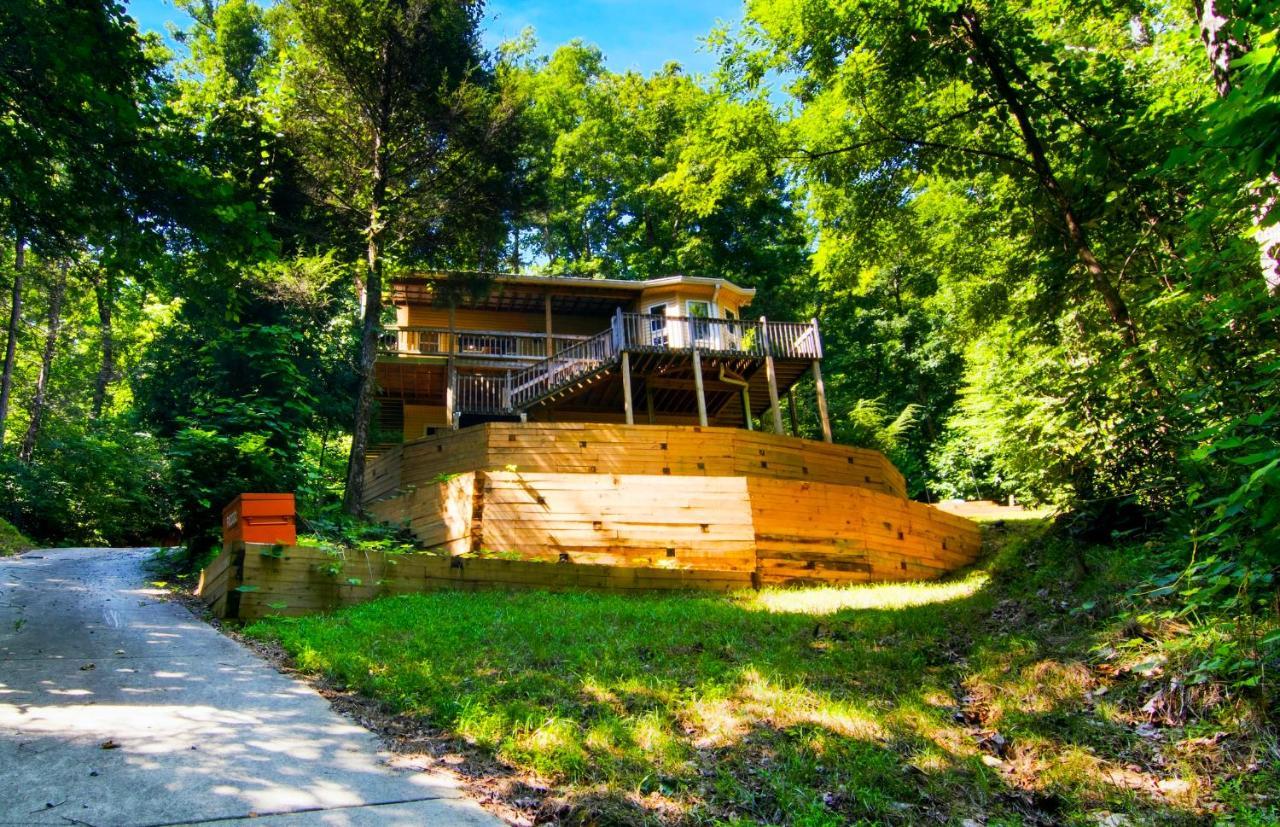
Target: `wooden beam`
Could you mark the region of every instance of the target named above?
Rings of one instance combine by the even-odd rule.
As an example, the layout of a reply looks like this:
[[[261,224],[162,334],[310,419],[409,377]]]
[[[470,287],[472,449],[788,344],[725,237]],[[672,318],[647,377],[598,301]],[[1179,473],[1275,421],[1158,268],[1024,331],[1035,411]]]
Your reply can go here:
[[[545,327],[546,345],[546,356],[551,359],[554,355],[551,295],[548,291],[544,296]]]
[[[744,410],[744,419],[747,431],[753,431],[752,412],[750,399],[749,386],[744,386],[741,391],[742,397],[742,402]]]
[[[707,409],[704,389],[700,355],[698,350],[695,346],[692,350],[692,357],[699,422],[702,427],[706,427],[708,423]]]
[[[773,427],[773,433],[783,434],[783,425],[782,421],[775,363],[771,351],[771,345],[768,338],[768,332],[767,320],[763,315],[760,319],[760,327],[763,337],[763,344],[765,355],[766,376],[768,386]]]
[[[664,378],[655,378],[651,380],[652,388],[659,390],[675,390],[694,391],[698,388],[696,381],[692,379]],[[731,393],[743,386],[732,383],[721,382],[715,379],[704,379],[702,386],[705,392],[712,393]]]
[[[645,377],[645,386],[646,404],[649,424],[656,424],[656,411],[653,390],[650,377]]]
[[[815,388],[824,441],[828,443],[833,442],[824,385],[819,360],[813,360],[811,369],[815,384]]]
[[[793,386],[787,393],[791,431],[792,435],[799,436],[799,428],[796,396]]]
[[[625,416],[627,425],[634,425],[634,416],[631,381],[631,376],[629,352],[623,351],[621,358],[621,364],[624,404]]]

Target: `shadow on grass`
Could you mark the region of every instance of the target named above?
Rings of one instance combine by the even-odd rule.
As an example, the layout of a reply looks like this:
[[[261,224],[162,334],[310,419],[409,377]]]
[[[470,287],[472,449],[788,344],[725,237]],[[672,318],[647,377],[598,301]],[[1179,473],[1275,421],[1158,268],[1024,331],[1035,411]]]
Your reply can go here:
[[[430,720],[549,785],[560,804],[557,820],[592,824],[722,820],[813,825],[978,818],[990,823],[1057,823],[1117,812],[1164,823],[1198,822],[1194,783],[1133,765],[1137,744],[1122,726],[1099,715],[1087,696],[1092,679],[1083,665],[1095,633],[1062,609],[1065,601],[1107,582],[1072,583],[1071,561],[1008,551],[980,570],[946,583],[774,592],[730,597],[509,593],[442,593],[387,599],[348,610],[334,617],[268,621],[250,629],[253,635],[278,638],[304,668],[322,672],[401,711]]]

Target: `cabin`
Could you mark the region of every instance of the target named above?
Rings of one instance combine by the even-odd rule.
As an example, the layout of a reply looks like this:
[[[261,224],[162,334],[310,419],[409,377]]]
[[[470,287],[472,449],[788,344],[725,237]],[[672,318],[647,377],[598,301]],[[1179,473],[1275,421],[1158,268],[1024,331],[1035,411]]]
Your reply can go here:
[[[908,499],[903,475],[878,451],[833,443],[823,382],[821,333],[817,322],[752,318],[753,290],[716,277],[675,275],[643,281],[554,276],[494,275],[474,294],[446,274],[397,277],[388,291],[396,322],[385,330],[376,364],[381,431],[388,436],[366,464],[361,508],[375,520],[405,527],[428,554],[394,556],[361,552],[358,577],[339,577],[331,550],[233,541],[202,577],[201,593],[218,616],[250,619],[271,613],[306,614],[381,596],[448,588],[602,589],[621,592],[672,589],[730,590],[800,584],[841,584],[934,578],[973,562],[981,549],[980,531],[972,521]],[[798,437],[795,396],[804,377],[812,377],[822,441]]]
[[[381,430],[399,434],[406,441],[486,422],[578,422],[752,428],[759,419],[774,433],[784,433],[782,403],[787,400],[792,431],[796,431],[794,389],[803,376],[813,376],[824,439],[832,441],[821,374],[822,341],[816,320],[800,322],[750,318],[749,309],[756,292],[721,278],[675,275],[643,281],[557,276],[495,275],[483,296],[458,298],[444,274],[396,278],[390,293],[397,323],[385,332],[376,368]]]

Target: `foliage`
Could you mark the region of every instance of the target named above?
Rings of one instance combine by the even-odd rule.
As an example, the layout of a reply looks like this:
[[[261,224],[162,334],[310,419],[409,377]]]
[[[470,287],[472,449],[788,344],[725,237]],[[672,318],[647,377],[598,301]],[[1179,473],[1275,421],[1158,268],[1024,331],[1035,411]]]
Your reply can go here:
[[[331,507],[326,512],[305,517],[302,523],[307,532],[298,536],[299,545],[328,549],[338,552],[355,551],[361,552],[410,553],[417,551],[416,540],[407,527],[371,522],[336,510]]]
[[[0,557],[19,553],[32,547],[31,541],[15,528],[4,518],[0,517]]]
[[[102,544],[145,545],[164,543],[174,535],[175,499],[169,459],[161,442],[125,417],[90,423],[87,427],[61,423],[46,429],[40,445],[40,462],[27,463],[7,454],[0,463],[0,487],[7,505],[4,516],[45,541],[84,545]]]

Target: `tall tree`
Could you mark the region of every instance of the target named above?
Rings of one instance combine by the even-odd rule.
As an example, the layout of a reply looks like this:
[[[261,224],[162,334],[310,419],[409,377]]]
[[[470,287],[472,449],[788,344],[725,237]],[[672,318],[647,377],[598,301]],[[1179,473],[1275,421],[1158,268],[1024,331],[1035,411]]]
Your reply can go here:
[[[64,259],[54,267],[55,272],[48,286],[48,302],[46,322],[45,340],[40,367],[31,401],[28,424],[19,452],[19,458],[25,462],[30,462],[36,446],[47,407],[47,394],[50,376],[62,324],[62,308],[67,286],[68,264]]]
[[[23,283],[26,255],[26,239],[20,236],[16,240],[8,322],[6,332],[6,344],[3,371],[0,375],[0,446],[2,446],[8,418],[13,382],[13,374],[16,361],[17,338],[21,319]]]
[[[454,0],[290,0],[287,35],[293,46],[283,60],[287,70],[282,122],[316,201],[333,212],[339,225],[363,242],[363,262],[356,280],[362,311],[358,366],[359,380],[343,508],[354,514],[360,509],[375,390],[374,369],[383,322],[384,273],[389,259],[440,266],[460,261],[473,264],[497,260],[502,238],[501,220],[509,177],[512,112],[497,96],[478,38],[482,3]]]

